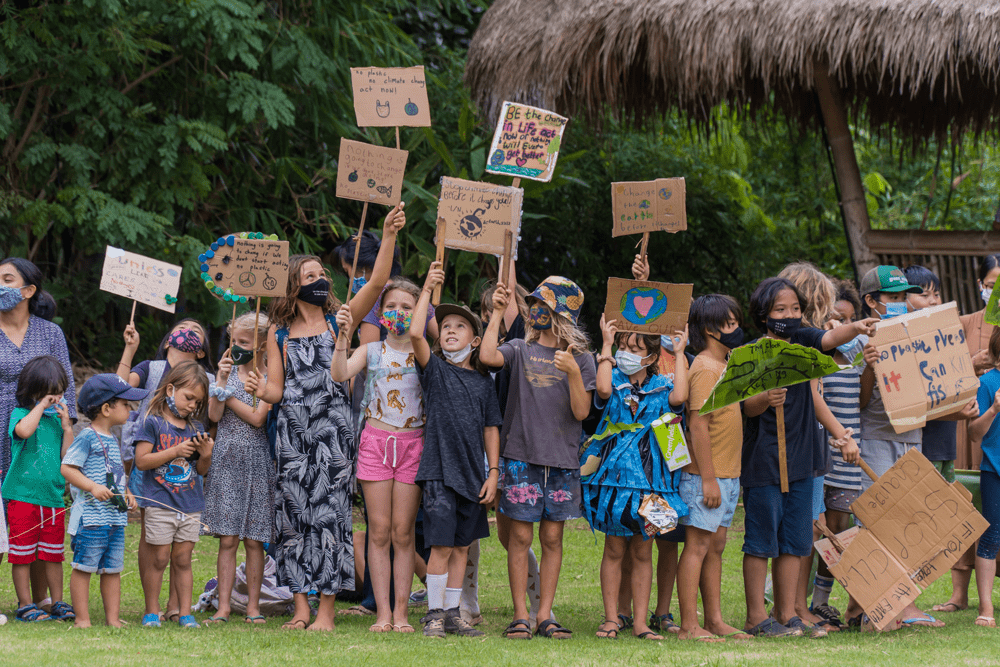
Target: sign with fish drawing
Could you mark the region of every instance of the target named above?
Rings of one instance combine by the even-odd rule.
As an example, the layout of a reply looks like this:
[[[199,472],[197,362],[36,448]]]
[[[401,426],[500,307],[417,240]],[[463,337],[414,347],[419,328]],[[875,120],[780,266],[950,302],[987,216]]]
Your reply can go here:
[[[370,67],[352,68],[351,74],[357,125],[361,127],[372,126],[378,127],[405,126],[415,127],[431,125],[424,66],[404,68],[378,68]]]
[[[563,134],[568,118],[539,108],[505,101],[491,146],[486,167],[486,172],[547,182],[551,180],[557,160]]]
[[[403,179],[408,155],[408,151],[385,147],[381,147],[342,138],[341,142],[336,187],[336,196],[360,201],[378,203],[394,206],[400,202]]]
[[[517,241],[521,223],[523,189],[442,176],[438,213],[438,230],[444,229],[444,247],[498,255],[504,255],[506,230],[512,231],[513,243],[510,255],[516,259]]]

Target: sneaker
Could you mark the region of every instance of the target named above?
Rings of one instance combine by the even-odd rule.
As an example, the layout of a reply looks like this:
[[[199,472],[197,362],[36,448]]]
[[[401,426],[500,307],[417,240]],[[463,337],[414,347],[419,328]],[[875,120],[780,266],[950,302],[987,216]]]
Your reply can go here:
[[[419,590],[412,592],[409,597],[408,606],[412,607],[419,606],[427,605],[427,589],[419,589]]]
[[[446,637],[445,624],[445,612],[441,610],[432,610],[425,618],[423,633],[425,637],[443,638]]]
[[[458,608],[454,608],[446,611],[444,621],[444,631],[449,634],[454,634],[465,637],[483,637],[485,633],[475,628],[461,616]]]
[[[828,604],[823,604],[810,609],[810,612],[828,621],[839,621],[841,615],[838,609]]]

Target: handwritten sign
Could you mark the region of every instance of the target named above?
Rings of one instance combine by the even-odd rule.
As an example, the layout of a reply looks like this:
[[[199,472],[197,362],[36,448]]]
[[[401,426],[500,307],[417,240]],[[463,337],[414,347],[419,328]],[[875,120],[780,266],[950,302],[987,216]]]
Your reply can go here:
[[[517,243],[521,222],[523,189],[447,177],[442,177],[438,212],[439,230],[443,225],[445,246],[449,248],[499,255],[504,253],[505,231],[511,230],[513,238],[511,257],[517,258]]]
[[[289,247],[287,241],[264,238],[245,238],[235,235],[221,238],[219,243],[199,257],[201,262],[202,278],[209,289],[220,296],[226,293],[250,297],[285,297],[287,292]]]
[[[816,542],[817,550],[827,563],[835,577],[862,606],[875,626],[881,630],[897,619],[904,609],[925,589],[952,566],[986,529],[989,524],[971,504],[971,493],[958,482],[949,485],[931,463],[915,448],[903,456],[866,492],[850,506],[863,528],[855,528],[837,536],[846,548],[839,554],[826,539]]]
[[[685,178],[671,178],[637,182],[620,182],[612,183],[613,237],[647,232],[664,231],[674,233],[687,229],[685,183]]]
[[[504,102],[499,122],[491,145],[486,172],[507,175],[546,182],[551,180],[556,164],[563,134],[568,119],[546,110],[511,102]]]
[[[171,313],[175,313],[175,305],[180,283],[181,267],[107,245],[100,286],[102,290],[140,302]],[[172,297],[169,304],[166,296]]]
[[[336,196],[344,198],[394,206],[400,202],[403,179],[408,155],[407,151],[373,145],[341,138],[340,153],[338,166]]]
[[[732,350],[724,372],[700,411],[702,415],[769,390],[789,386],[834,373],[848,367],[838,365],[831,357],[815,349],[771,338],[762,338],[753,343]]]
[[[879,359],[875,366],[876,384],[894,431],[901,433],[922,427],[928,419],[958,411],[977,394],[979,381],[974,371],[955,301],[879,322],[872,340],[879,352]]]
[[[607,300],[605,305],[604,314],[607,321],[616,320],[616,327],[622,331],[662,335],[672,335],[677,331],[682,331],[687,322],[692,298],[693,284],[672,284],[614,278],[609,278],[607,285]]]
[[[410,127],[431,126],[424,66],[405,68],[384,68],[364,67],[351,69],[351,74],[357,125],[363,127],[406,126]]]

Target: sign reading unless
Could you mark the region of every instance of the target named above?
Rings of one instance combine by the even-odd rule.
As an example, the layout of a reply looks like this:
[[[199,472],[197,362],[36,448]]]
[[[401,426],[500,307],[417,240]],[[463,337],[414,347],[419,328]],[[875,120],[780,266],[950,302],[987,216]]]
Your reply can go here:
[[[971,503],[972,494],[959,482],[948,484],[930,461],[914,448],[903,456],[850,507],[864,527],[851,529],[837,536],[845,550],[840,554],[828,539],[819,540],[815,546],[836,578],[864,609],[872,623],[880,630],[892,623],[917,596],[940,576],[948,571],[986,530],[989,524]]]
[[[564,130],[568,119],[557,114],[538,108],[511,102],[504,102],[499,121],[490,149],[486,167],[486,172],[547,182],[551,180],[556,164]]]
[[[336,187],[336,196],[344,198],[394,206],[400,202],[402,186],[408,154],[405,150],[383,147],[341,138]]]
[[[673,233],[687,229],[684,178],[669,178],[650,181],[612,183],[613,237],[648,232],[665,231]]]
[[[181,267],[123,250],[109,245],[106,249],[106,253],[99,289],[140,302],[171,313],[175,313],[175,304],[180,285]],[[167,304],[166,296],[170,296],[174,299]]]
[[[505,233],[509,229],[514,237],[510,255],[516,260],[518,238],[521,222],[523,189],[442,176],[438,213],[439,233],[443,226],[445,247],[503,256]]]
[[[415,127],[431,125],[424,66],[403,68],[386,68],[364,67],[351,69],[351,75],[357,126],[362,127],[408,126]]]
[[[604,311],[606,321],[616,320],[616,327],[622,331],[671,336],[684,329],[688,319],[693,289],[693,284],[672,284],[614,278],[609,278],[607,285],[607,299]]]
[[[202,267],[202,277],[209,289],[220,295],[227,291],[240,296],[255,297],[285,297],[287,292],[289,246],[287,241],[267,239],[250,239],[232,235],[225,237],[226,243],[218,245],[218,249],[206,252]]]
[[[956,302],[929,308],[878,322],[871,342],[878,348],[879,358],[875,365],[876,384],[894,431],[901,433],[923,427],[928,419],[958,411],[977,394],[979,381],[974,371],[963,328],[959,320]]]

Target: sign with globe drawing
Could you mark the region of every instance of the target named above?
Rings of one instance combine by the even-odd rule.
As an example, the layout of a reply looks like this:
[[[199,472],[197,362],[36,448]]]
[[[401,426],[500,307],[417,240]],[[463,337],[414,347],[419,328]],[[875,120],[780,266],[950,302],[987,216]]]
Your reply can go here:
[[[673,284],[615,278],[608,278],[608,295],[604,311],[606,320],[616,320],[616,325],[619,330],[640,333],[671,335],[683,329],[687,322],[693,291],[693,284]]]
[[[443,229],[445,247],[455,249],[498,255],[503,255],[505,231],[510,230],[513,234],[512,256],[516,259],[517,240],[521,223],[523,189],[442,176],[438,210],[439,232]]]

